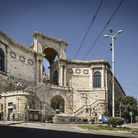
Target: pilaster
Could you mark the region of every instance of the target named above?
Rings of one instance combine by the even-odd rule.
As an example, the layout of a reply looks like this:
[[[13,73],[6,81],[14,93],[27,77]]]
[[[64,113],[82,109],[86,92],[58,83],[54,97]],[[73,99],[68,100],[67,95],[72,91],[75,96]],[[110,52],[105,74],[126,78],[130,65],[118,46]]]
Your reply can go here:
[[[59,86],[63,86],[63,65],[61,64],[59,64],[59,79],[58,77],[59,81]]]
[[[105,67],[102,67],[102,74],[101,83],[102,81],[101,85],[103,89],[105,87],[105,83],[104,79],[105,81],[105,76],[104,71],[105,73]]]
[[[64,66],[64,79],[63,77],[64,83],[65,88],[66,86],[66,66]]]
[[[93,68],[91,68],[90,70],[90,74],[89,87],[92,88],[93,88]]]

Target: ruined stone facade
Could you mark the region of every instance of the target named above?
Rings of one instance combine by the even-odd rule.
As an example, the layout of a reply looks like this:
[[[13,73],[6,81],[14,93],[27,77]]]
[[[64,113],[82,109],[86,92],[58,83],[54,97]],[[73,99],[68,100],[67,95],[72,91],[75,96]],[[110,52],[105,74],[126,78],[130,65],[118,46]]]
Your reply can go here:
[[[33,32],[34,41],[29,48],[22,45],[9,38],[9,37],[1,31],[0,32],[0,92],[1,90],[0,109],[1,117],[4,119],[17,119],[24,120],[22,119],[33,120],[39,120],[45,118],[45,116],[56,116],[64,118],[64,117],[91,118],[95,117],[95,112],[97,113],[97,117],[109,114],[111,114],[112,84],[112,74],[110,70],[110,64],[105,60],[92,60],[88,61],[78,60],[66,59],[66,48],[68,44],[65,40],[59,39],[54,38],[43,34],[39,32]],[[50,71],[50,83],[43,83],[43,58],[47,59],[50,65],[49,67]],[[116,78],[115,80],[115,96],[122,95],[126,95]],[[55,62],[55,56],[58,56],[58,58]],[[60,114],[56,114],[57,111]]]

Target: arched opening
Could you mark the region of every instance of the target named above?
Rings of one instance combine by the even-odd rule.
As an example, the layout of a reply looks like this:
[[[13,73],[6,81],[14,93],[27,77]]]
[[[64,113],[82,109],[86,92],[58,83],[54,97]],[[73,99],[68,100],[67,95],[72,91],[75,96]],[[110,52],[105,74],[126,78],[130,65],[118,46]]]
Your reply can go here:
[[[50,82],[54,84],[58,85],[58,79],[55,78],[58,78],[58,73],[51,76],[50,73],[49,65],[50,67],[55,61],[56,63],[56,61],[59,57],[58,53],[54,48],[48,47],[46,48],[45,48],[43,52],[45,55],[45,57],[43,59],[43,82],[47,82],[50,83]],[[46,79],[48,80],[45,80],[45,76],[49,77],[47,78]],[[50,81],[50,77],[52,79],[53,77],[53,80]]]
[[[5,56],[3,51],[4,50],[0,49],[0,71],[4,71],[5,70],[4,68],[5,64],[5,60],[4,62],[5,59]]]
[[[53,84],[58,85],[58,73],[57,69],[54,73],[53,78]]]
[[[58,53],[55,49],[51,48],[46,48],[43,52],[46,56],[45,57],[49,62],[49,63],[51,66],[54,62],[57,55],[58,57]]]
[[[63,98],[61,96],[57,95],[53,97],[51,101],[51,106],[54,110],[58,110],[62,113],[64,113],[64,107],[65,103]]]
[[[93,82],[93,87],[96,88],[101,88],[101,73],[100,72],[96,72],[94,73]]]

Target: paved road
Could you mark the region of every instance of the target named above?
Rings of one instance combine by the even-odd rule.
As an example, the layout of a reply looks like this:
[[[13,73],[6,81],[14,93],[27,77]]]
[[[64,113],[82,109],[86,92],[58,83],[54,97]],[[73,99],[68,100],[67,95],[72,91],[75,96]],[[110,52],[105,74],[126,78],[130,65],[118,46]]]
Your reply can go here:
[[[23,124],[18,124],[10,126],[0,126],[0,138],[111,138],[109,137],[116,138],[121,138],[130,137],[128,138],[134,137],[138,137],[138,135],[125,134],[111,133],[87,130],[85,129],[78,128],[77,125],[73,124],[55,124],[37,123],[21,123]]]

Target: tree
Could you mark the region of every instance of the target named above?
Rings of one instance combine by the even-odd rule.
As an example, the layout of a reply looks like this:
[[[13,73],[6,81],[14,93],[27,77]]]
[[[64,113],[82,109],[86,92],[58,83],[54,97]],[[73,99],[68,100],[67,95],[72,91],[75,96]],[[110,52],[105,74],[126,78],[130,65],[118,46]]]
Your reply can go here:
[[[45,73],[43,76],[43,82],[46,83],[50,83],[50,75]]]
[[[118,96],[115,100],[115,114],[116,116],[120,116],[120,101],[121,103],[121,117],[122,117],[129,120],[130,122],[131,119],[131,115],[130,117],[129,112],[131,112],[132,110],[133,114],[133,119],[137,114],[138,108],[137,104],[137,100],[133,97],[127,96]]]

